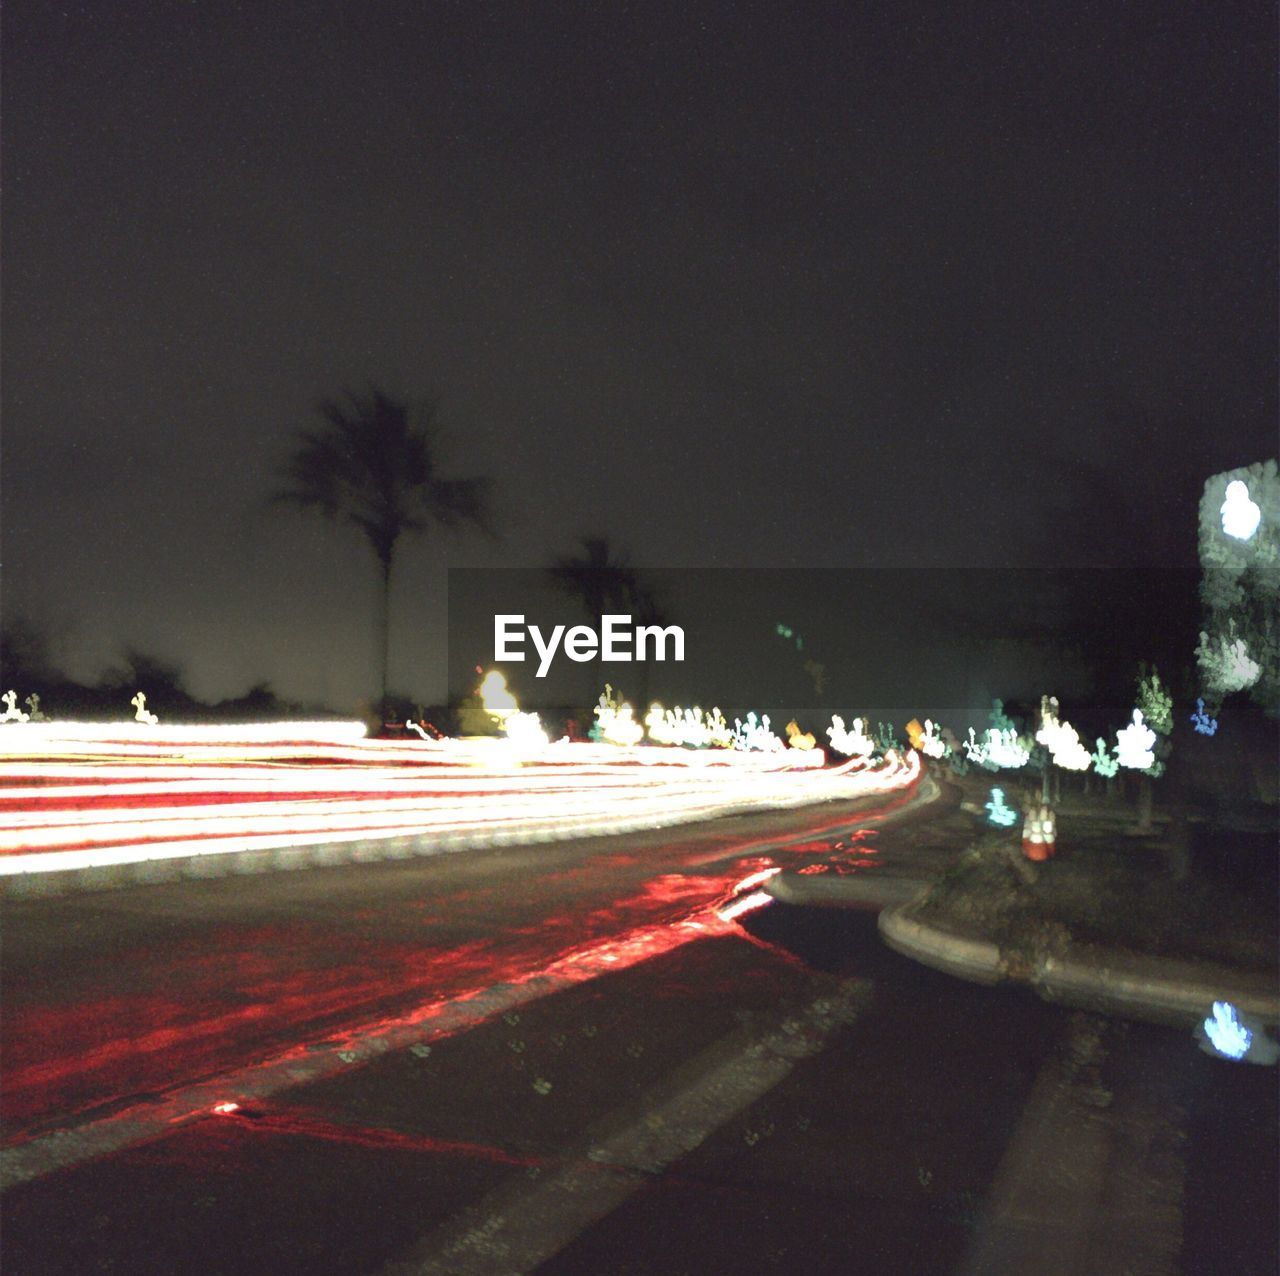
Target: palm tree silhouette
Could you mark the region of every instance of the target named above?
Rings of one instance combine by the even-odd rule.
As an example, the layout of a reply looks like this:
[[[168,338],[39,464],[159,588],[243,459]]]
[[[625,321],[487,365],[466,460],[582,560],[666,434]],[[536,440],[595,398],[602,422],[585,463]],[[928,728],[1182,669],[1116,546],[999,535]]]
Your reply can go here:
[[[549,577],[560,591],[578,600],[600,633],[604,614],[611,612],[629,614],[636,625],[666,625],[670,623],[660,599],[642,572],[630,566],[627,555],[613,547],[606,535],[581,537],[582,553],[576,557],[560,557],[548,570]],[[646,657],[637,673],[641,691],[638,707],[641,718],[647,707],[650,665]]]
[[[481,477],[451,478],[441,474],[435,404],[430,403],[413,406],[372,386],[363,396],[349,391],[317,406],[323,424],[296,432],[294,449],[278,470],[282,486],[271,495],[272,502],[319,511],[325,518],[352,524],[362,532],[376,556],[382,578],[378,621],[380,712],[385,716],[388,706],[390,587],[394,556],[402,536],[438,527],[449,529],[468,526],[490,531],[490,479]]]
[[[630,585],[629,611],[636,626],[656,626],[664,628],[671,623],[668,612],[659,595],[649,583],[635,575]],[[643,721],[650,706],[650,689],[651,661],[647,649],[645,658],[639,661],[639,693],[636,708],[638,718]]]
[[[615,551],[606,535],[581,537],[582,554],[578,557],[559,557],[548,570],[549,577],[561,591],[579,600],[599,631],[604,614],[612,609],[620,611],[629,605],[636,591],[637,575],[629,566],[624,555]]]
[[[579,601],[599,634],[605,613],[626,611],[635,596],[638,584],[637,574],[630,568],[624,555],[615,551],[606,535],[593,535],[580,538],[582,552],[579,557],[561,556],[547,570],[549,578],[560,591]],[[589,670],[588,675],[594,688],[596,675]]]

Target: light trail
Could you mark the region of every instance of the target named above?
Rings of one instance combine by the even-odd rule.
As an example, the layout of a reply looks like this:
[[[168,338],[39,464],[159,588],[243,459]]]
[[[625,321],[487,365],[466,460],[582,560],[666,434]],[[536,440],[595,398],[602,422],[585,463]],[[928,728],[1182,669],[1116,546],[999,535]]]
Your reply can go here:
[[[388,1051],[442,1039],[494,1018],[497,1014],[606,975],[612,975],[701,940],[743,933],[733,919],[772,902],[771,897],[751,888],[782,870],[772,866],[740,878],[738,866],[713,878],[686,879],[681,885],[704,899],[665,917],[635,922],[623,930],[551,953],[513,953],[504,964],[488,969],[485,983],[461,988],[318,1039],[307,1037],[261,1059],[190,1084],[170,1082],[102,1117],[77,1120],[51,1134],[22,1132],[8,1137],[0,1147],[0,1188],[5,1190],[78,1161],[104,1155],[208,1115],[232,1117],[279,1092],[385,1056]],[[151,1037],[120,1039],[103,1048],[41,1060],[8,1076],[6,1100],[11,1105],[24,1088],[56,1087],[58,1081],[135,1055],[139,1050],[172,1048],[179,1032],[158,1026]],[[259,1008],[250,1006],[240,1013],[257,1019]],[[674,899],[669,890],[652,892],[655,898]],[[172,1077],[175,1064],[168,1055],[167,1074]]]
[[[826,768],[820,750],[774,753],[557,743],[533,749],[506,741],[361,740],[359,723],[290,723],[217,728],[40,723],[0,727],[0,880],[18,875],[242,852],[411,839],[421,851],[449,850],[494,842],[535,841],[665,826],[709,816],[851,799],[909,788],[921,774],[916,753],[871,767],[861,760]]]

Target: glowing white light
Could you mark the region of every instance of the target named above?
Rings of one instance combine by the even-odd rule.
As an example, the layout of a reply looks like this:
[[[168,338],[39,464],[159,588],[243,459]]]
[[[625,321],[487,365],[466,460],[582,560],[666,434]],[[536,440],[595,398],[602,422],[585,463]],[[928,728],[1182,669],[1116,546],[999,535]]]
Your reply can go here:
[[[761,869],[738,882],[734,888],[734,894],[739,895],[783,872],[781,868],[776,866]]]
[[[846,729],[844,721],[839,715],[833,715],[832,724],[827,733],[833,749],[852,758],[868,758],[875,749],[875,742],[866,732],[867,720],[863,718],[855,718],[851,728]]]
[[[364,722],[342,720],[261,722],[242,724],[169,724],[146,730],[135,720],[115,723],[58,721],[25,724],[20,732],[0,736],[0,755],[16,752],[83,752],[86,742],[107,745],[114,751],[154,752],[157,745],[170,749],[192,746],[205,750],[214,745],[290,745],[292,753],[305,745],[337,746],[360,740],[368,733]],[[367,742],[366,748],[394,742]]]
[[[1248,1053],[1254,1036],[1240,1021],[1236,1008],[1227,1002],[1214,1002],[1212,1016],[1204,1021],[1203,1025],[1206,1036],[1219,1054],[1232,1059],[1241,1059]]]
[[[507,741],[368,740],[353,744],[298,742],[287,748],[275,742],[206,743],[188,729],[130,723],[96,727],[78,723],[80,739],[53,739],[60,724],[14,724],[0,734],[0,877],[162,860],[355,843],[360,855],[380,856],[379,844],[400,838],[420,854],[478,845],[654,828],[736,811],[785,808],[834,799],[844,800],[906,788],[920,777],[918,758],[887,759],[884,765],[823,768],[821,753],[702,751],[560,743],[530,748],[513,768]]]
[[[939,759],[944,757],[948,751],[947,746],[941,737],[932,720],[926,719],[923,731],[920,738],[920,749],[927,756],[934,759]]]
[[[4,716],[0,716],[0,722],[14,722],[25,723],[29,721],[30,715],[17,708],[17,691],[10,689],[1,698],[7,707]]]
[[[1081,741],[1076,730],[1068,723],[1059,720],[1057,716],[1057,701],[1046,696],[1042,702],[1042,723],[1034,739],[1048,750],[1054,763],[1068,770],[1077,771],[1088,770],[1093,759]]]
[[[1256,533],[1261,517],[1261,511],[1258,505],[1250,498],[1247,485],[1242,480],[1234,480],[1227,485],[1224,503],[1221,508],[1222,527],[1225,534],[1240,540],[1248,540]]]
[[[1016,821],[1017,813],[1005,804],[1003,789],[995,786],[991,791],[991,799],[985,806],[989,813],[989,819],[992,824],[1003,827],[1011,827]]]
[[[773,902],[773,897],[766,892],[760,891],[738,898],[716,912],[721,921],[728,922],[746,913],[767,905]]]
[[[1016,769],[1025,766],[1030,756],[1030,749],[1020,742],[1016,730],[1001,730],[989,727],[981,741],[976,740],[974,730],[970,727],[968,740],[965,744],[966,754],[970,760],[987,769]]]
[[[158,716],[146,709],[146,696],[142,691],[138,691],[129,703],[136,709],[135,721],[149,725],[156,725],[158,721]]]
[[[785,746],[780,738],[771,731],[769,715],[763,715],[759,720],[753,711],[748,713],[745,722],[735,718],[734,729],[734,748],[746,751],[775,752],[783,750]]]
[[[655,701],[646,717],[646,728],[652,741],[661,744],[677,746],[729,748],[734,744],[734,736],[719,708],[714,706],[710,714],[705,715],[699,706],[684,710],[678,706],[666,711]]]
[[[494,670],[486,674],[480,684],[478,691],[484,711],[501,723],[520,709],[513,694],[509,691],[504,674],[500,671]]]
[[[503,727],[506,737],[514,744],[522,748],[542,746],[549,744],[549,736],[541,724],[538,713],[516,711],[504,720]]]
[[[1135,708],[1131,725],[1117,732],[1117,759],[1120,766],[1138,770],[1150,770],[1155,763],[1154,749],[1157,734],[1144,724],[1141,710]]]
[[[644,727],[634,719],[634,710],[629,702],[613,700],[611,685],[606,684],[605,690],[594,709],[594,714],[597,719],[599,738],[607,743],[630,748],[639,743],[644,734]]]
[[[549,739],[536,713],[521,712],[514,696],[507,687],[505,676],[495,669],[484,676],[478,689],[478,693],[484,711],[498,723],[508,741],[521,750],[549,745]],[[419,728],[417,732],[425,737],[425,733]]]

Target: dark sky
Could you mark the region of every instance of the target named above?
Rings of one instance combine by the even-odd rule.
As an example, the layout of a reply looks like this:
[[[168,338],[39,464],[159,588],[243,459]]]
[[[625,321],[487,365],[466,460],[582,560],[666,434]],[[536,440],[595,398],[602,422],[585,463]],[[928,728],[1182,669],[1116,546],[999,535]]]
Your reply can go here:
[[[398,569],[392,681],[423,700],[440,694],[445,564],[534,566],[601,530],[652,566],[983,566],[1178,560],[1194,549],[1195,500],[1205,476],[1276,453],[1276,9],[1265,3],[829,4],[306,3],[10,3],[4,13],[3,606],[50,624],[74,673],[92,677],[127,642],[182,663],[197,694],[228,696],[263,678],[287,695],[350,707],[370,684],[374,574],[369,550],[350,532],[261,508],[273,462],[320,397],[371,381],[439,400],[457,470],[495,475],[505,536],[498,546],[435,538],[407,547]]]

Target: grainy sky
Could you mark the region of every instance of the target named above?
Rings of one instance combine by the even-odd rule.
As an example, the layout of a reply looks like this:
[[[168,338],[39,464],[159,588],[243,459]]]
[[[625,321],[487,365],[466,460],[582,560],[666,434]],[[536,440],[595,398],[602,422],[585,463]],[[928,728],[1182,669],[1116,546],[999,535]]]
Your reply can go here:
[[[536,566],[599,530],[652,566],[977,566],[1187,560],[1204,477],[1276,453],[1276,14],[1272,3],[871,4],[261,3],[11,3],[4,11],[3,605],[49,624],[72,671],[91,678],[127,642],[183,664],[197,694],[229,696],[264,678],[286,695],[350,708],[371,684],[373,559],[353,533],[262,508],[273,464],[321,397],[370,382],[439,402],[457,472],[494,475],[505,534],[497,546],[434,537],[407,547],[397,567],[392,682],[426,701],[441,693],[445,564]]]

